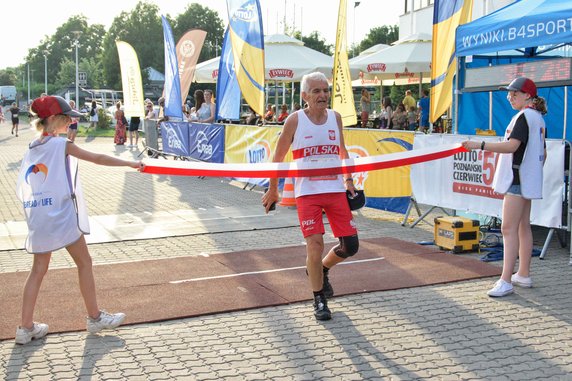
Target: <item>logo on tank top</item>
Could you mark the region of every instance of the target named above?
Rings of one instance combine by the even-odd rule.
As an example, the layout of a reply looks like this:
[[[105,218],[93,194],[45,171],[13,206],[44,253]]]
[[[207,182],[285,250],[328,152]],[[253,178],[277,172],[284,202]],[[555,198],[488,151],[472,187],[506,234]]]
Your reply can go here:
[[[330,140],[334,140],[336,139],[336,135],[335,130],[328,130],[329,138]]]
[[[42,183],[46,180],[48,173],[48,167],[44,164],[40,163],[38,164],[34,164],[30,166],[26,172],[25,176],[25,180],[27,184],[32,185],[35,183]]]

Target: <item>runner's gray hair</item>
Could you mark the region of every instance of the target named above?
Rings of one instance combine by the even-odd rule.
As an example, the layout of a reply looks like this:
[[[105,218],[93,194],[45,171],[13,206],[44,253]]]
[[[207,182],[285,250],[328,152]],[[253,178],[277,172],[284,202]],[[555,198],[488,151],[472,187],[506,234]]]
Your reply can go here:
[[[310,90],[309,85],[309,81],[323,81],[327,83],[327,78],[323,73],[319,72],[313,72],[303,76],[301,83],[301,88],[302,92],[304,92],[308,93]]]

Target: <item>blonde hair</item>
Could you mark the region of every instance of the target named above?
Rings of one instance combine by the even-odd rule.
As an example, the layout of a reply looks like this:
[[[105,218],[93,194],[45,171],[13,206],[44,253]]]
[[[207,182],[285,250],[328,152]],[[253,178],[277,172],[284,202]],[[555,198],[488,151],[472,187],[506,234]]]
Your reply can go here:
[[[548,110],[547,109],[546,102],[544,98],[539,96],[538,96],[531,98],[532,106],[532,108],[533,108],[538,111],[543,115],[547,114]]]

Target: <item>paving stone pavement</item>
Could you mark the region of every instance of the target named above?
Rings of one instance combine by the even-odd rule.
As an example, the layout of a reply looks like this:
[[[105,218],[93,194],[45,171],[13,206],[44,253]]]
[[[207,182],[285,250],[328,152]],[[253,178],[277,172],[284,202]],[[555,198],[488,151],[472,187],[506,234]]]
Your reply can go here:
[[[9,380],[540,380],[572,380],[572,268],[568,265],[570,253],[553,238],[545,260],[533,259],[534,289],[517,289],[516,294],[500,299],[490,299],[485,293],[495,280],[491,278],[382,292],[375,292],[332,299],[333,320],[321,323],[314,320],[310,302],[163,322],[128,326],[100,335],[81,333],[49,334],[47,339],[16,347],[11,340],[0,341],[0,379]],[[146,213],[151,217],[165,211],[253,206],[259,203],[261,192],[241,189],[225,180],[143,175],[125,168],[111,168],[82,163],[80,171],[91,216]],[[246,250],[250,248],[270,248],[302,243],[302,238],[297,226],[248,231],[229,232],[90,244],[94,265]],[[24,126],[19,138],[11,137],[7,123],[0,125],[0,172],[1,222],[23,221],[23,214],[13,192],[21,157],[34,133]],[[401,225],[402,215],[366,209],[356,215],[361,238],[390,236],[415,242],[432,239],[432,226],[423,222],[412,229]],[[88,149],[127,158],[137,156],[140,150],[114,146],[111,139],[78,139],[77,143]],[[21,250],[0,251],[0,273],[29,270],[32,257]],[[64,250],[53,254],[51,269],[74,266]],[[535,245],[542,245],[547,230],[539,228],[535,230]],[[325,237],[328,244],[335,241],[329,232]],[[288,210],[279,207],[279,213],[293,213]]]

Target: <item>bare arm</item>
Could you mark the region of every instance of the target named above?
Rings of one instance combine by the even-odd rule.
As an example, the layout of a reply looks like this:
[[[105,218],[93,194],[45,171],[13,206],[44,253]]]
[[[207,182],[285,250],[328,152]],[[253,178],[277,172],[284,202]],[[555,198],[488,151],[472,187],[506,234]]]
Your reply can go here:
[[[288,152],[293,141],[293,138],[297,128],[298,122],[298,116],[296,112],[287,118],[275,148],[272,162],[282,162]],[[279,200],[278,185],[278,178],[269,178],[269,188],[262,198],[262,203],[268,213],[271,205]]]
[[[340,159],[349,159],[350,157],[346,147],[343,132],[343,125],[342,121],[341,116],[338,112],[335,112],[336,118],[340,136]],[[352,195],[355,195],[355,187],[353,183],[353,178],[351,173],[343,174],[344,183],[347,191],[348,189]]]
[[[517,150],[521,143],[521,141],[513,138],[509,140],[501,142],[486,142],[484,146],[484,150],[492,152],[501,153],[513,153]],[[481,149],[482,141],[464,141],[462,144],[464,148],[471,150],[477,149]]]
[[[66,153],[79,159],[91,162],[99,165],[112,166],[127,166],[136,169],[141,170],[144,166],[142,162],[138,161],[129,161],[114,157],[102,154],[91,152],[80,148],[72,142],[68,142],[66,146]]]

